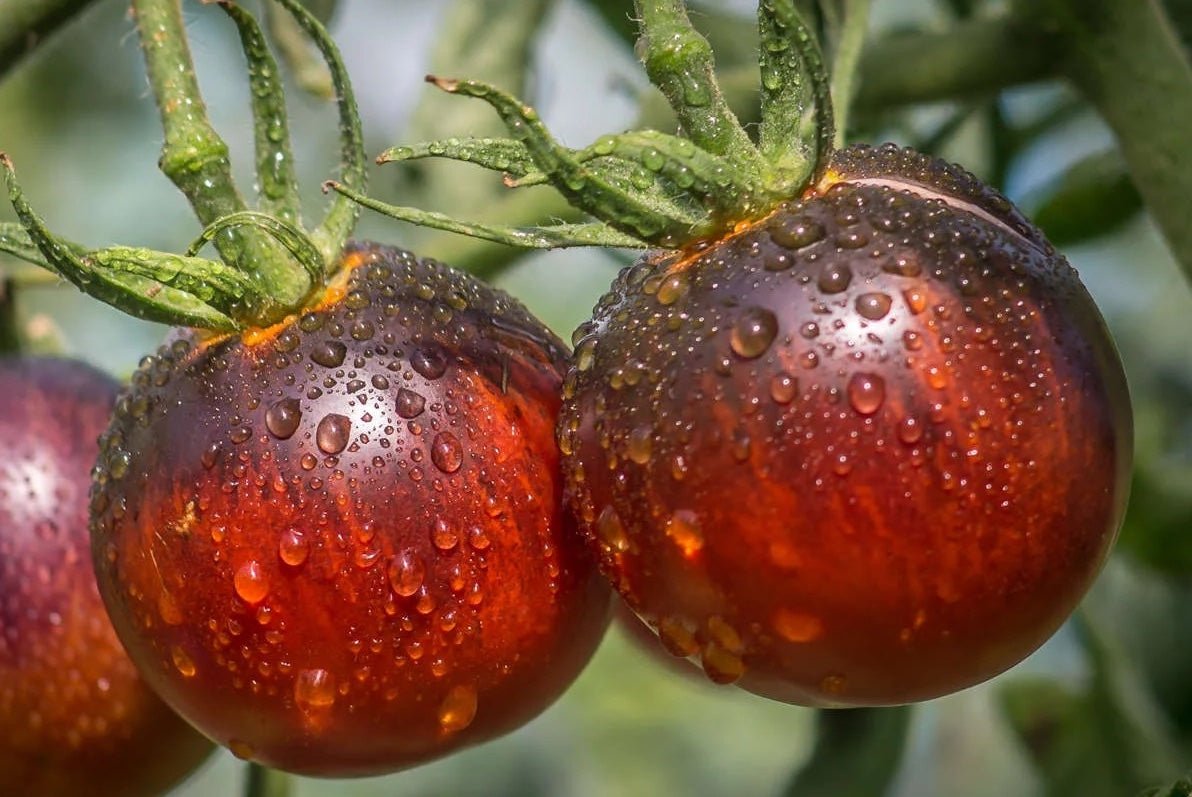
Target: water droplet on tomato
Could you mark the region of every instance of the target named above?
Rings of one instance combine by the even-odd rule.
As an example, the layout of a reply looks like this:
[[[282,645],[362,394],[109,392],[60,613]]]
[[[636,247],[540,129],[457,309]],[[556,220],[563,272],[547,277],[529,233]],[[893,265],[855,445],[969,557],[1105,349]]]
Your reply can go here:
[[[197,670],[196,666],[191,656],[181,646],[174,646],[171,650],[171,660],[176,670],[185,678],[191,678],[196,674]]]
[[[817,280],[817,285],[823,293],[833,294],[846,290],[852,279],[852,270],[846,265],[826,265],[821,272]]]
[[[234,575],[233,580],[234,589],[238,596],[247,603],[254,605],[262,601],[268,595],[269,585],[261,565],[256,560],[249,560],[239,567]]]
[[[325,341],[314,345],[311,349],[310,357],[314,362],[325,367],[334,368],[342,364],[346,355],[346,345],[338,341]]]
[[[473,722],[477,710],[478,698],[475,687],[465,685],[458,685],[451,688],[441,703],[438,710],[438,719],[440,727],[445,733],[452,733],[464,730]]]
[[[623,552],[628,550],[630,546],[630,541],[620,517],[612,506],[608,505],[602,510],[597,519],[597,532],[601,540],[615,552]]]
[[[422,585],[425,577],[425,566],[422,559],[416,554],[406,551],[395,556],[389,565],[388,572],[389,581],[394,593],[402,597],[408,597],[414,595]]]
[[[640,465],[648,463],[651,457],[654,432],[652,427],[643,425],[635,428],[629,433],[626,448],[629,459]]]
[[[295,567],[300,566],[307,558],[309,554],[309,545],[304,534],[296,529],[288,529],[282,532],[279,542],[279,557],[285,564]]]
[[[796,396],[798,392],[798,382],[796,378],[785,372],[779,372],[772,377],[770,381],[770,395],[773,401],[779,404],[789,404]]]
[[[443,431],[437,434],[431,443],[431,458],[433,463],[442,471],[449,474],[458,471],[463,461],[463,449],[458,439],[450,432]]]
[[[776,316],[769,309],[754,307],[744,311],[732,328],[730,339],[730,344],[734,352],[740,357],[750,359],[758,357],[766,351],[777,335],[778,323]]]
[[[420,394],[405,388],[401,388],[398,393],[396,401],[396,410],[399,416],[405,419],[411,419],[416,417],[424,411],[426,401],[424,397]]]
[[[437,379],[445,373],[447,366],[447,361],[444,355],[436,349],[419,349],[414,351],[410,358],[411,367],[419,374],[425,378],[431,380]]]
[[[307,713],[331,707],[335,703],[336,697],[334,678],[327,670],[318,668],[300,670],[294,681],[294,700],[299,709]]]
[[[320,450],[327,454],[332,455],[340,453],[347,445],[350,438],[351,428],[351,420],[343,415],[330,413],[320,420],[316,432],[316,442]]]
[[[673,513],[667,524],[666,533],[682,551],[684,556],[691,557],[695,555],[703,548],[704,540],[698,517],[694,511],[681,509]]]
[[[850,378],[847,388],[847,392],[850,404],[857,412],[863,415],[870,415],[876,412],[882,405],[885,395],[885,384],[883,378],[874,374],[864,373],[857,373]]]
[[[265,418],[267,430],[277,439],[287,439],[294,434],[300,423],[302,415],[298,399],[293,398],[284,398],[275,403],[267,410]]]
[[[857,312],[863,317],[869,320],[879,320],[887,315],[892,305],[892,298],[883,292],[861,294],[856,300],[855,305]]]

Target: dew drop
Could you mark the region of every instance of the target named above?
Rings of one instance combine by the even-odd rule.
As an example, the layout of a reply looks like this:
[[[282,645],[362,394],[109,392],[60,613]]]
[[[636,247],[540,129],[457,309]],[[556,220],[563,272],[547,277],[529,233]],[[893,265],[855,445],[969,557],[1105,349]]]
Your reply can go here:
[[[919,441],[923,435],[923,428],[921,423],[913,416],[908,416],[899,424],[898,431],[899,439],[904,443],[911,445]]]
[[[431,444],[431,460],[442,472],[450,474],[456,472],[461,467],[463,460],[463,449],[458,439],[450,432],[443,431],[437,434]]]
[[[261,602],[268,595],[269,589],[268,582],[259,563],[254,560],[248,560],[234,574],[233,583],[236,594],[248,604],[253,605]]]
[[[775,403],[786,405],[794,400],[798,392],[798,382],[796,378],[785,372],[779,372],[772,377],[770,381],[770,396]]]
[[[634,428],[629,434],[626,449],[630,460],[640,465],[644,465],[648,463],[651,457],[654,432],[652,427],[645,425]]]
[[[313,346],[310,353],[310,359],[316,363],[328,368],[335,368],[342,364],[346,355],[346,345],[338,341],[325,341]]]
[[[473,722],[477,709],[478,696],[475,687],[464,685],[458,685],[451,688],[441,703],[438,710],[438,719],[440,727],[445,733],[454,733],[465,729]]]
[[[927,296],[921,288],[908,288],[901,291],[906,303],[912,314],[920,314],[926,309],[927,303]]]
[[[174,646],[171,650],[171,660],[176,670],[185,678],[191,678],[196,674],[197,670],[196,666],[191,656],[181,646]]]
[[[661,283],[656,294],[657,301],[664,305],[670,305],[677,301],[687,290],[687,279],[680,273],[668,275]]]
[[[271,435],[279,439],[287,439],[293,435],[299,426],[302,415],[298,399],[293,398],[284,398],[273,404],[267,411],[265,417],[266,426]]]
[[[667,524],[666,533],[675,543],[686,557],[693,557],[703,548],[704,540],[698,517],[694,511],[682,509],[676,511],[671,517]]]
[[[458,534],[454,526],[448,521],[442,518],[438,518],[435,522],[432,531],[432,541],[438,550],[448,551],[454,548],[458,542]]]
[[[331,413],[322,418],[317,426],[316,435],[316,442],[320,450],[327,454],[332,455],[340,453],[348,444],[351,431],[351,420],[345,416],[339,414]]]
[[[714,642],[710,642],[703,647],[701,661],[704,671],[713,682],[720,684],[732,683],[739,679],[745,672],[745,665],[740,657]]]
[[[227,744],[229,751],[237,758],[247,761],[251,760],[256,751],[253,746],[247,742],[236,739],[231,739]]]
[[[419,349],[414,351],[410,358],[411,367],[419,374],[425,378],[431,380],[440,378],[446,372],[447,361],[443,354],[436,349]]]
[[[423,560],[416,554],[407,551],[394,556],[388,568],[388,576],[393,592],[402,597],[408,597],[414,595],[422,585],[425,578],[425,566]]]
[[[879,320],[887,315],[892,305],[892,298],[883,292],[861,294],[856,300],[855,305],[857,312],[863,317],[869,320]]]
[[[740,357],[750,359],[760,356],[767,350],[777,335],[778,327],[777,317],[770,310],[759,307],[753,307],[744,311],[732,328],[730,342],[733,351]]]
[[[426,401],[424,397],[420,394],[405,388],[401,388],[398,393],[396,401],[396,410],[399,416],[405,419],[411,419],[416,417],[424,411]]]
[[[300,566],[307,558],[309,554],[309,544],[302,532],[291,528],[282,532],[279,542],[279,558],[286,564],[293,567]]]
[[[824,227],[817,221],[785,216],[769,227],[768,231],[773,241],[780,246],[790,249],[799,249],[810,245],[822,239],[825,233]]]
[[[333,675],[324,669],[313,668],[301,670],[297,675],[294,684],[294,700],[299,709],[307,713],[331,707],[335,703],[336,693]]]
[[[630,542],[622,521],[612,505],[606,505],[597,518],[597,532],[601,540],[615,552],[626,552],[630,546]]]
[[[658,629],[659,639],[670,653],[676,656],[684,658],[691,656],[699,652],[699,644],[694,631],[678,617],[665,617],[659,622]]]
[[[852,272],[848,265],[827,264],[822,270],[817,280],[817,285],[823,293],[832,294],[839,293],[847,289],[852,279]]]
[[[870,415],[876,412],[882,405],[885,395],[885,386],[883,377],[867,373],[857,373],[850,378],[847,388],[847,392],[850,404],[859,413],[863,415]]]

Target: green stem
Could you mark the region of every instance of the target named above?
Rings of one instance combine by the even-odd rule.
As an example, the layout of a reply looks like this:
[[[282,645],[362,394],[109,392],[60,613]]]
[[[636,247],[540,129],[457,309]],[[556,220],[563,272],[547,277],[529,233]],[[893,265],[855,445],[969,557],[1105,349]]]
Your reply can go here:
[[[0,0],[0,77],[53,33],[91,4],[94,0]]]
[[[831,94],[835,111],[835,122],[834,147],[839,148],[844,146],[850,109],[855,91],[856,78],[869,21],[870,0],[843,0],[843,21],[833,57]]]
[[[255,762],[249,762],[247,767],[244,793],[245,797],[290,797],[292,780],[288,773],[267,768]]]
[[[0,283],[0,355],[13,356],[20,354],[21,350],[21,338],[16,314],[15,299],[16,284],[14,279],[6,275]]]
[[[1060,36],[1064,71],[1090,102],[1095,105],[1115,133],[1134,180],[1152,214],[1187,276],[1192,280],[1192,225],[1187,224],[1192,208],[1192,170],[1187,167],[1188,135],[1192,128],[1192,64],[1169,17],[1158,0],[1033,0],[1019,3],[1023,16],[1048,26]]]
[[[244,201],[235,188],[226,144],[210,123],[197,81],[187,41],[179,0],[132,0],[150,83],[157,101],[164,133],[164,141],[160,164],[162,170],[186,196],[200,221],[206,226],[220,218],[246,209]],[[286,256],[268,241],[255,233],[237,230],[215,243],[224,261],[258,277],[282,306],[296,306],[309,288],[296,274]],[[277,319],[265,318],[258,321],[267,322]]]
[[[286,223],[300,223],[300,199],[286,111],[285,92],[279,68],[268,47],[262,29],[248,12],[228,0],[223,0],[218,4],[230,17],[237,27],[248,66],[255,146],[258,201],[260,210],[273,214]]]
[[[809,761],[789,784],[784,792],[785,797],[881,797],[887,794],[902,759],[913,711],[911,706],[821,710],[818,714],[818,734],[816,744]]]
[[[761,157],[741,125],[729,109],[715,78],[713,56],[710,44],[691,24],[683,0],[635,0],[634,6],[641,21],[641,57],[651,81],[662,91],[674,110],[685,135],[701,148],[713,154],[725,156],[738,168],[755,179],[762,173]]]

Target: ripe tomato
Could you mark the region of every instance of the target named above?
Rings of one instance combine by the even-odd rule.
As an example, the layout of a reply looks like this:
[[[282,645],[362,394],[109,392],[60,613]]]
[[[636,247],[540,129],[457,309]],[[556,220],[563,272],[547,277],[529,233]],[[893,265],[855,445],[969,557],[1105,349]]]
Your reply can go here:
[[[1103,322],[1073,269],[1006,200],[959,169],[891,146],[837,152],[827,177],[803,198],[719,241],[674,254],[649,257],[622,273],[578,334],[559,427],[569,499],[607,576],[674,654],[699,658],[708,676],[779,700],[812,705],[888,705],[931,698],[977,683],[1015,664],[1056,631],[1091,583],[1115,538],[1127,490],[1133,426],[1123,371]]]
[[[104,436],[93,489],[93,551],[101,589],[118,632],[147,678],[183,716],[238,755],[293,772],[342,776],[379,773],[413,765],[516,728],[550,705],[586,664],[606,626],[610,593],[562,506],[562,480],[553,432],[566,349],[511,298],[447,267],[397,250],[362,244],[348,250],[342,283],[314,310],[269,330],[206,340],[185,333],[142,364]]]
[[[105,613],[92,571],[87,535],[87,489],[98,436],[106,424],[118,386],[112,379],[77,361],[28,359],[0,361],[0,532],[0,794],[57,797],[64,794],[159,795],[199,764],[212,746],[168,708],[146,686],[122,648]]]

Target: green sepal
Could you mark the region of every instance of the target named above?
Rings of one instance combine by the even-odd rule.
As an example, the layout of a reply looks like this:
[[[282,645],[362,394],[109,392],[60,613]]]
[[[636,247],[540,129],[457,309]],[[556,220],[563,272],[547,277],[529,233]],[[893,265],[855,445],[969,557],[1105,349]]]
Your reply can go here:
[[[300,200],[287,116],[284,89],[278,66],[269,49],[263,31],[252,15],[228,0],[221,0],[218,4],[237,26],[243,51],[248,64],[253,122],[258,200],[259,209],[273,214],[284,221],[295,223],[300,222]]]
[[[612,227],[634,238],[656,244],[688,238],[693,227],[700,226],[704,215],[700,209],[684,207],[678,199],[657,192],[647,193],[652,181],[647,178],[634,185],[633,174],[598,174],[576,159],[570,151],[555,140],[542,123],[535,111],[499,89],[479,81],[441,79],[428,75],[427,80],[445,91],[482,99],[495,109],[515,138],[524,143],[538,168],[548,175],[552,184],[573,204]]]
[[[324,284],[327,267],[320,252],[308,235],[296,226],[277,217],[254,211],[242,211],[218,219],[206,228],[188,247],[186,255],[193,256],[222,231],[243,226],[256,227],[279,242],[295,259],[305,272],[309,285],[306,296]]]
[[[336,93],[339,119],[341,183],[355,190],[364,192],[367,182],[366,161],[362,129],[353,89],[340,53],[323,24],[297,0],[275,0],[289,12],[313,41],[329,68]],[[335,264],[359,217],[359,207],[344,196],[337,196],[318,225],[311,231],[310,236],[326,264]]]
[[[760,144],[762,153],[779,182],[800,186],[820,175],[833,148],[835,129],[831,91],[822,53],[813,32],[796,8],[793,0],[762,0],[758,12],[762,92],[761,99]]]
[[[516,139],[494,138],[450,138],[390,148],[376,158],[376,164],[400,162],[431,158],[442,158],[475,164],[491,170],[503,172],[520,177],[537,168],[527,146]]]
[[[334,181],[326,181],[324,189],[334,191],[369,209],[398,220],[433,229],[456,233],[517,247],[542,249],[593,246],[620,248],[646,249],[652,246],[650,242],[618,231],[603,222],[525,227],[520,228],[459,221],[446,214],[389,204],[362,194]]]
[[[760,181],[765,170],[762,157],[735,115],[731,112],[715,77],[715,66],[710,43],[691,24],[683,0],[635,0],[635,10],[641,26],[637,50],[651,80],[661,91],[674,111],[685,136],[702,149],[712,154],[725,157],[744,178],[752,182]]]
[[[88,252],[81,246],[55,238],[27,202],[19,186],[9,158],[0,152],[0,167],[4,172],[10,200],[23,227],[23,236],[11,225],[6,225],[0,243],[13,242],[3,250],[20,258],[28,254],[31,246],[37,248],[41,257],[25,258],[51,271],[95,298],[142,319],[175,325],[200,326],[213,330],[230,331],[241,327],[232,317],[232,312],[255,303],[260,297],[248,276],[221,263],[126,247],[115,247],[97,252]],[[192,292],[200,283],[202,296]]]
[[[712,222],[718,224],[725,219],[737,220],[755,214],[762,202],[782,201],[774,195],[759,199],[754,186],[740,178],[726,159],[697,148],[690,140],[652,130],[640,130],[602,137],[589,147],[574,152],[574,157],[597,174],[607,173],[610,178],[620,173],[647,174],[653,180],[666,182],[664,196],[688,194],[696,207],[704,207],[714,215]],[[533,172],[519,179],[507,182],[512,188],[549,182],[550,178],[543,172]],[[709,223],[703,222],[697,229],[707,227]]]

